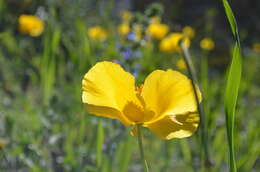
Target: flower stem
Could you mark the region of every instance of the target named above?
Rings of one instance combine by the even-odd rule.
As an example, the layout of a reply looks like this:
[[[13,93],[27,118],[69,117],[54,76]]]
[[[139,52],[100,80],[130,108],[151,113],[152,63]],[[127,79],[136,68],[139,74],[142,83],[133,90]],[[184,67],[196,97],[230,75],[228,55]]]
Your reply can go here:
[[[141,129],[142,125],[140,124],[138,124],[136,125],[137,129],[137,133],[139,148],[141,157],[143,164],[143,168],[145,172],[149,172],[148,164],[147,163],[145,159],[143,147],[142,138],[142,134]]]
[[[190,77],[192,81],[192,85],[195,96],[196,102],[197,104],[200,117],[200,128],[202,144],[204,145],[204,151],[205,159],[204,164],[207,169],[211,167],[212,165],[212,164],[209,157],[207,132],[206,129],[206,117],[204,111],[203,104],[199,102],[199,97],[196,90],[196,83],[198,83],[194,68],[191,61],[190,54],[187,47],[185,46],[183,42],[181,44],[181,48],[184,56],[184,60],[186,64],[188,71]]]

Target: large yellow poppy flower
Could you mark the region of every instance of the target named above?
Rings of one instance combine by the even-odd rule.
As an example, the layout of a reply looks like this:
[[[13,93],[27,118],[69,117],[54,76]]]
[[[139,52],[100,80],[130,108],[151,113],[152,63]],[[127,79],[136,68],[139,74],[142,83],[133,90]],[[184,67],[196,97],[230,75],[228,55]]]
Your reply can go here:
[[[83,103],[87,106],[87,111],[96,115],[116,119],[122,122],[125,126],[140,124],[148,128],[153,132],[164,139],[181,138],[191,136],[198,126],[199,118],[197,111],[197,106],[191,82],[186,76],[176,71],[170,69],[166,71],[162,70],[155,70],[147,77],[144,83],[141,87],[135,87],[135,80],[134,76],[127,72],[119,65],[115,63],[104,61],[106,62],[99,62],[86,73],[82,82],[83,91],[82,98]],[[198,88],[197,90],[201,102],[201,94]]]

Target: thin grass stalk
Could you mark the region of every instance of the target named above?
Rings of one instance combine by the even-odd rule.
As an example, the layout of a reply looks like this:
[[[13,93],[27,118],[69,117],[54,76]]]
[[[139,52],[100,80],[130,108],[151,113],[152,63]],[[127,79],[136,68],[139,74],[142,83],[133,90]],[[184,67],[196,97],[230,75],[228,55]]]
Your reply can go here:
[[[149,172],[149,170],[147,162],[145,159],[144,151],[143,147],[142,138],[142,134],[141,129],[142,125],[141,124],[137,124],[136,126],[137,130],[137,134],[139,147],[141,157],[143,164],[143,168],[145,172]]]
[[[190,54],[188,49],[183,42],[180,44],[183,55],[183,58],[187,67],[189,76],[190,76],[192,83],[193,90],[195,95],[195,99],[197,104],[198,110],[198,112],[200,116],[200,126],[199,130],[201,134],[201,139],[204,149],[205,160],[204,161],[204,165],[207,169],[211,167],[212,164],[210,160],[208,148],[208,142],[205,119],[205,115],[203,105],[203,103],[200,103],[198,94],[196,90],[196,83],[198,83],[197,76],[196,78],[195,70],[192,63]]]

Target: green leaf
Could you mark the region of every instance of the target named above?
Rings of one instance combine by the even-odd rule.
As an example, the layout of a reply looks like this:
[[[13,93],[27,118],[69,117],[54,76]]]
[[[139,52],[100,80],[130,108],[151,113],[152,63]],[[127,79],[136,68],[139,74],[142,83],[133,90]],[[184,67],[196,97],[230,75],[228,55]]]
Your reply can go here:
[[[120,143],[119,148],[116,155],[116,159],[118,172],[127,172],[128,170],[128,169],[132,155],[133,151],[135,146],[133,138],[131,135],[128,135],[124,140],[124,141]]]
[[[231,27],[232,32],[235,37],[237,36],[237,26],[235,18],[231,8],[227,0],[222,0],[225,10],[227,17]]]
[[[228,77],[225,95],[225,107],[227,114],[234,114],[238,95],[240,82],[241,78],[241,67],[242,69],[241,63],[241,59],[240,50],[238,45],[236,42],[233,52],[233,56],[229,72]]]
[[[232,172],[236,172],[236,165],[234,147],[234,135],[235,115],[235,111],[237,100],[239,89],[241,77],[241,61],[240,50],[237,43],[236,44],[233,51],[233,57],[228,76],[226,89],[225,94],[225,104],[226,122],[227,132],[229,145],[230,153],[230,171]]]
[[[227,0],[222,0],[225,9],[226,15],[229,21],[231,28],[233,34],[236,39],[236,43],[233,50],[232,60],[230,68],[228,74],[227,83],[225,93],[225,101],[224,106],[225,104],[226,124],[227,132],[229,148],[229,155],[230,161],[229,159],[230,172],[236,172],[237,170],[235,157],[234,142],[234,135],[235,117],[236,107],[239,90],[240,83],[242,70],[242,66],[241,55],[240,50],[241,50],[240,46],[240,42],[236,21],[234,15],[231,8],[228,3]]]

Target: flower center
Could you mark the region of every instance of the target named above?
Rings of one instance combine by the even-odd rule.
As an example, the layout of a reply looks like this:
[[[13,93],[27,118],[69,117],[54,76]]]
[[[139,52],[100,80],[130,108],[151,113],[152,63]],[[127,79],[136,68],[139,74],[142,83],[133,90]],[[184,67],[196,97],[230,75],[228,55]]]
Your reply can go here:
[[[135,123],[142,123],[144,116],[144,112],[143,108],[132,102],[128,102],[130,103],[126,104],[123,110],[123,112],[127,118],[131,121]]]
[[[143,97],[141,95],[142,90],[143,86],[142,84],[140,87],[136,87],[136,95],[140,103],[140,105],[137,104],[133,102],[128,102],[125,106],[123,110],[124,115],[131,121],[135,123],[144,123],[152,119],[155,115],[155,113],[146,109],[146,106]]]

